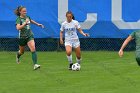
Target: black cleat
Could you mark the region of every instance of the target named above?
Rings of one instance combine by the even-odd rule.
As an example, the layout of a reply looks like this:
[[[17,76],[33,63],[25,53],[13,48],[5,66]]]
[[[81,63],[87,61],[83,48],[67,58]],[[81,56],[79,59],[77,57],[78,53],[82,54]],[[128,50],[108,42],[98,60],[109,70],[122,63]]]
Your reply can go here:
[[[69,63],[69,68],[67,69],[72,70],[72,67],[73,63],[71,63],[70,65]]]

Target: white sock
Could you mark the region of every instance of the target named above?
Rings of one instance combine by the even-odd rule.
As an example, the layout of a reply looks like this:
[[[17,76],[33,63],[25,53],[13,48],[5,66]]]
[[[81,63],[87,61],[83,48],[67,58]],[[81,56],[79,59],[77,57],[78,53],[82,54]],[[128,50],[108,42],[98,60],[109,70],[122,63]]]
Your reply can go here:
[[[77,63],[80,64],[81,63],[81,59],[76,58]]]
[[[72,55],[68,56],[67,57],[68,61],[70,64],[73,63],[72,60]]]

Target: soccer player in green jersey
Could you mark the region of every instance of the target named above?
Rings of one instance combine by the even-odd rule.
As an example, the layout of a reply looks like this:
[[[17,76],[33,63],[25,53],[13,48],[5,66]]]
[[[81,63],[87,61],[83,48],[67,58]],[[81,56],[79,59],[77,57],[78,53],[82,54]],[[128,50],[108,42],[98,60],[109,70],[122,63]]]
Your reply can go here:
[[[119,56],[122,57],[123,55],[123,51],[126,46],[130,41],[134,39],[136,43],[136,53],[135,51],[136,55],[136,60],[139,66],[140,66],[140,30],[132,32],[124,42],[119,52]]]
[[[32,54],[32,58],[34,65],[34,70],[38,69],[39,67],[40,69],[40,65],[37,64],[37,57],[35,45],[34,36],[32,32],[30,27],[30,23],[32,23],[43,28],[44,27],[43,25],[38,23],[33,20],[28,16],[26,15],[27,13],[27,11],[25,7],[21,6],[19,6],[15,11],[16,16],[17,14],[16,24],[16,28],[19,32],[19,51],[17,53],[16,57],[16,61],[19,65],[20,61],[20,56],[24,54],[24,49],[27,44]]]

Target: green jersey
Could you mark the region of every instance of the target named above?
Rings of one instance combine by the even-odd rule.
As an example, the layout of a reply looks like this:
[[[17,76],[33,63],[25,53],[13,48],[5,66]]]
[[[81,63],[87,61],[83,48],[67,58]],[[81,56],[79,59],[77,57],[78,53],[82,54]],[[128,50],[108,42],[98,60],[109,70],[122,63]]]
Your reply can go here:
[[[27,38],[33,35],[32,30],[31,32],[30,24],[27,25],[20,30],[19,33],[19,38]],[[30,17],[28,16],[24,17],[26,18],[21,18],[19,15],[16,20],[16,24],[18,24],[22,25],[26,20],[27,19],[29,19],[31,21]]]
[[[130,34],[130,37],[131,35],[133,39],[134,37],[136,44],[136,51],[140,51],[140,30],[136,31],[135,31]]]

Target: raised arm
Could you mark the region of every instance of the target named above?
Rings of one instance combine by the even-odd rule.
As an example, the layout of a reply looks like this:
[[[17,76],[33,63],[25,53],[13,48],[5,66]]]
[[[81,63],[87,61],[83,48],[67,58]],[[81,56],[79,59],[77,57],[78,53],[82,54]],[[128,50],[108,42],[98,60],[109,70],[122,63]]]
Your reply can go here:
[[[44,28],[44,25],[40,24],[37,22],[33,20],[31,20],[31,24],[32,23],[43,28]]]

